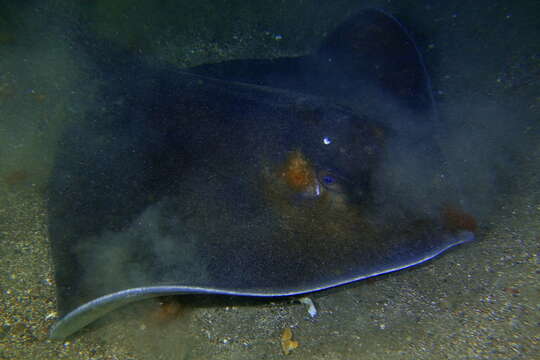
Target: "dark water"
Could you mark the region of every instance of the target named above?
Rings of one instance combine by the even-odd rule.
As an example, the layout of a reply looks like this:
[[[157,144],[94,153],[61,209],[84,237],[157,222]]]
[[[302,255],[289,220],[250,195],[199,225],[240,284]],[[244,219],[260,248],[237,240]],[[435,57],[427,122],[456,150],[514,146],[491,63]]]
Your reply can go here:
[[[540,201],[539,163],[540,71],[540,4],[536,1],[503,2],[483,1],[397,1],[324,1],[240,1],[95,1],[81,5],[65,1],[0,3],[0,207],[1,305],[0,358],[46,358],[221,359],[272,359],[282,357],[279,340],[282,329],[290,326],[300,345],[289,357],[320,359],[382,358],[397,359],[529,359],[538,354],[538,256]],[[413,34],[431,75],[439,116],[449,129],[441,138],[451,172],[460,178],[465,207],[476,216],[480,225],[478,240],[420,267],[314,295],[320,315],[311,320],[304,306],[287,300],[272,303],[215,299],[189,299],[185,312],[166,316],[169,305],[147,302],[125,309],[65,342],[47,341],[47,330],[54,321],[55,291],[47,279],[51,277],[44,196],[59,136],[64,128],[89,113],[96,113],[96,98],[108,89],[106,80],[94,77],[92,63],[83,50],[85,38],[74,38],[88,22],[90,36],[108,40],[120,49],[181,67],[232,59],[292,56],[307,54],[342,21],[364,7],[382,7],[400,19]]]

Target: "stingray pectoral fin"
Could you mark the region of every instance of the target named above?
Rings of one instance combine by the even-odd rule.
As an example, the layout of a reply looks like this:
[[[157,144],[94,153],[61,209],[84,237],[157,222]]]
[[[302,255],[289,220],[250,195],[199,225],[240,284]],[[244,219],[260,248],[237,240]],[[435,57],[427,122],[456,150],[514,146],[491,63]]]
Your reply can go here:
[[[379,9],[365,9],[344,22],[327,37],[316,52],[306,56],[271,59],[243,59],[196,66],[188,69],[190,73],[231,81],[235,81],[286,89],[338,99],[344,103],[354,103],[366,98],[366,84],[382,90],[407,108],[431,114],[434,110],[434,104],[429,77],[426,70],[423,59],[412,37],[404,26],[393,16]]]
[[[347,97],[364,97],[362,84],[367,81],[380,88],[399,101],[408,108],[420,111],[432,111],[433,105],[430,81],[421,55],[413,39],[403,25],[394,17],[378,9],[366,9],[343,23],[327,37],[314,58],[313,69],[327,80],[323,94],[329,95],[338,93]]]
[[[451,240],[427,253],[408,258],[404,262],[386,266],[370,273],[362,273],[356,276],[340,279],[333,282],[327,282],[303,288],[291,288],[287,290],[257,289],[234,290],[205,287],[194,287],[175,285],[151,286],[127,289],[99,297],[76,308],[67,314],[50,329],[50,338],[61,340],[73,334],[112,311],[133,302],[163,296],[190,294],[223,295],[263,297],[293,296],[322,290],[354,282],[360,280],[404,269],[426,262],[453,247],[474,240],[474,234],[469,231],[462,231],[451,236]]]
[[[164,293],[156,291],[150,288],[136,288],[122,291],[106,295],[86,303],[76,308],[65,316],[52,327],[49,334],[51,339],[63,339],[73,334],[110,312],[116,309],[133,302],[164,295]]]
[[[50,339],[63,339],[73,334],[112,311],[133,302],[162,296],[186,294],[225,294],[225,291],[215,289],[194,287],[172,286],[153,286],[149,287],[144,287],[128,289],[109,294],[95,299],[76,308],[67,314],[50,329]]]

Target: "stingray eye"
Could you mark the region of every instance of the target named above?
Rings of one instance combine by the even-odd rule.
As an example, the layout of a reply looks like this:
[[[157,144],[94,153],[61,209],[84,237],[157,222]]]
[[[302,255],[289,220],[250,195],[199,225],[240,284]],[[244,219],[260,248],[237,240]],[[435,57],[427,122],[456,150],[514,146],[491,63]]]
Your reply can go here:
[[[318,172],[318,180],[321,185],[326,189],[332,191],[337,191],[342,192],[342,178],[331,170],[325,169]]]
[[[331,185],[335,182],[335,178],[333,176],[329,175],[325,175],[324,177],[323,175],[322,182],[326,185]]]

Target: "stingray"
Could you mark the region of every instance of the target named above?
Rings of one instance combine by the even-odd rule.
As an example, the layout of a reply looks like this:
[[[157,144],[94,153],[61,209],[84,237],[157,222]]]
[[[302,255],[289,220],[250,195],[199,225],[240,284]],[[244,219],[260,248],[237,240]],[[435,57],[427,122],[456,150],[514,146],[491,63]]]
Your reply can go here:
[[[474,219],[461,210],[457,201],[459,187],[446,170],[445,159],[436,139],[446,130],[437,115],[430,83],[423,60],[409,33],[395,18],[382,11],[370,9],[360,12],[335,29],[311,55],[286,58],[230,61],[184,69],[96,44],[91,74],[101,86],[92,109],[66,130],[60,141],[50,182],[48,201],[50,235],[61,318],[52,328],[50,336],[61,340],[122,305],[143,299],[174,294],[217,294],[262,297],[288,296],[318,291],[420,264],[459,244],[474,239]]]

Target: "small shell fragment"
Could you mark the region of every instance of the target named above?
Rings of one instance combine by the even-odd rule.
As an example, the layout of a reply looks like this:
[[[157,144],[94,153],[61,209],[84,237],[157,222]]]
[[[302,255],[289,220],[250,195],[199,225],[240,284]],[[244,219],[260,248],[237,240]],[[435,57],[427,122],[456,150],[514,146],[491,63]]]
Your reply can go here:
[[[292,350],[297,348],[300,345],[298,341],[292,340],[293,336],[291,328],[287,327],[283,331],[281,335],[281,345],[284,355],[288,355]]]
[[[48,313],[45,317],[45,319],[46,321],[58,318],[58,313],[55,311]]]
[[[307,309],[309,314],[313,319],[317,314],[317,310],[314,303],[311,298],[307,297],[303,297],[298,299],[299,302],[307,306]]]

